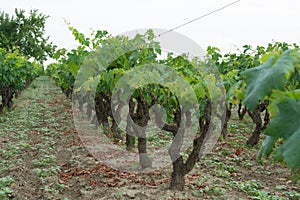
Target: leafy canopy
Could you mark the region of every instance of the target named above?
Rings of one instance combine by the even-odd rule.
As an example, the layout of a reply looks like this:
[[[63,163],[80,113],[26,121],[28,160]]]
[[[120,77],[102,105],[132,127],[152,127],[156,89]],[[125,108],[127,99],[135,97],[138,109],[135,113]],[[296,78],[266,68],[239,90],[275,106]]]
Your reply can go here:
[[[10,16],[6,13],[0,11],[0,47],[8,51],[13,51],[16,49],[18,49],[20,53],[25,55],[31,58],[34,58],[39,61],[42,62],[46,60],[48,56],[52,57],[56,46],[51,42],[49,42],[49,36],[45,36],[45,22],[49,16],[43,14],[38,12],[38,10],[30,10],[29,15],[26,15],[24,10],[15,9],[15,16]]]

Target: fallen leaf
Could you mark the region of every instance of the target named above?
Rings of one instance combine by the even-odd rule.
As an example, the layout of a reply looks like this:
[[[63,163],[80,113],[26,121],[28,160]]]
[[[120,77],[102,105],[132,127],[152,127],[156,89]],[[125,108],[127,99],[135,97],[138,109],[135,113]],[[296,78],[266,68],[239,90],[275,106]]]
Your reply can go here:
[[[238,156],[240,156],[243,151],[243,149],[244,148],[240,147],[236,149],[235,154]]]

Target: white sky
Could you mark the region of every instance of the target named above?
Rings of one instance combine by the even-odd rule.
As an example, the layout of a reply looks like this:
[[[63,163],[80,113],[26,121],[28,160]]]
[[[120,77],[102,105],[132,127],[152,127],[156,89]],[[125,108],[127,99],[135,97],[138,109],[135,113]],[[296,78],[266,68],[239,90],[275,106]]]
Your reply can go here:
[[[45,14],[50,15],[46,25],[46,30],[52,41],[61,48],[64,47],[68,49],[76,47],[76,43],[73,38],[64,21],[65,18],[73,26],[85,34],[89,34],[91,29],[96,30],[105,30],[114,35],[133,30],[143,28],[156,28],[169,29],[190,20],[198,17],[233,1],[233,0],[166,0],[130,0],[126,1],[118,0],[105,0],[107,1],[95,0],[74,1],[66,0],[0,0],[0,10],[12,14],[15,8],[21,8],[27,10],[36,8]],[[226,9],[183,27],[176,31],[192,39],[205,49],[209,45],[216,46],[222,49],[223,53],[236,49],[235,45],[239,47],[245,44],[258,45],[265,45],[273,40],[291,43],[300,43],[300,1],[296,0],[241,0],[240,2]]]

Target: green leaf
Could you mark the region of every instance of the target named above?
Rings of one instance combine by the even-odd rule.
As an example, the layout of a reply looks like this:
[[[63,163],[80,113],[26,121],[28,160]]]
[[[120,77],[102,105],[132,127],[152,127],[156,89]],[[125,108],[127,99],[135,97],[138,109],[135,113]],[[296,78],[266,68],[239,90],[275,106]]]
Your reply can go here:
[[[287,97],[289,97],[295,99],[300,99],[300,90],[288,91],[284,91],[274,90],[272,94],[269,99],[271,101],[268,107],[268,109],[269,113],[273,116],[275,116],[277,115],[279,111],[278,110],[278,104],[279,104],[285,101]]]
[[[283,53],[273,66],[274,57],[270,58],[267,62],[262,65],[261,66],[249,69],[243,72],[242,75],[245,76],[245,80],[247,85],[246,93],[246,97],[244,101],[245,104],[252,112],[262,99],[264,99],[267,96],[271,96],[272,90],[276,89],[280,90],[284,90],[287,83],[288,77],[294,70],[294,62],[292,51],[288,50]]]
[[[278,107],[279,113],[271,120],[270,124],[264,133],[277,139],[279,138],[283,138],[285,142],[278,149],[275,156],[276,160],[280,161],[285,160],[290,167],[294,170],[298,167],[300,167],[300,161],[299,157],[300,151],[300,100],[298,100],[287,97],[285,101],[279,104],[278,103]]]
[[[299,129],[300,125],[300,100],[293,99],[287,97],[285,101],[279,104],[278,105],[279,113],[271,120],[270,124],[265,132],[265,134],[276,137],[277,138],[282,138],[287,139]]]
[[[277,140],[276,138],[269,136],[268,135],[264,141],[263,140],[262,147],[260,149],[258,156],[258,160],[261,161],[261,159],[263,155],[263,154],[267,157],[269,157],[272,152],[274,147],[275,147],[275,143]]]
[[[80,66],[78,65],[73,61],[69,62],[68,66],[70,71],[72,74],[72,75],[76,76],[77,72],[78,71]]]
[[[275,57],[276,60],[280,55],[280,52],[276,51],[277,52],[271,52],[267,54],[262,55],[262,56],[260,60],[263,64],[264,63],[268,61],[271,57]]]
[[[300,167],[300,161],[299,157],[300,153],[300,127],[299,125],[299,129],[292,134],[285,142],[284,144],[279,147],[275,156],[275,159],[279,161],[283,160],[282,159],[286,161],[287,165],[294,171],[298,168]]]
[[[198,99],[201,99],[205,97],[206,93],[206,91],[202,83],[197,83],[199,84],[194,85],[194,90],[196,95]]]

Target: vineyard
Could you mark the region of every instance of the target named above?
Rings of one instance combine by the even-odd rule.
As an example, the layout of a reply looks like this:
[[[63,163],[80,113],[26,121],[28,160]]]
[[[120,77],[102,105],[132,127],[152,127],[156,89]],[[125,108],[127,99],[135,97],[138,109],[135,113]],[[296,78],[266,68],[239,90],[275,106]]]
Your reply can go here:
[[[103,30],[93,31],[89,37],[81,33],[75,28],[68,24],[70,31],[79,45],[73,50],[57,49],[51,55],[57,62],[44,66],[42,60],[34,59],[16,47],[12,49],[0,48],[0,158],[0,199],[216,199],[299,199],[300,155],[300,53],[299,45],[280,42],[274,42],[265,47],[245,45],[234,53],[223,54],[217,47],[208,46],[205,58],[190,58],[188,54],[177,55],[171,52],[165,54],[152,29],[142,34],[137,34],[132,38],[122,35],[114,36]]]

